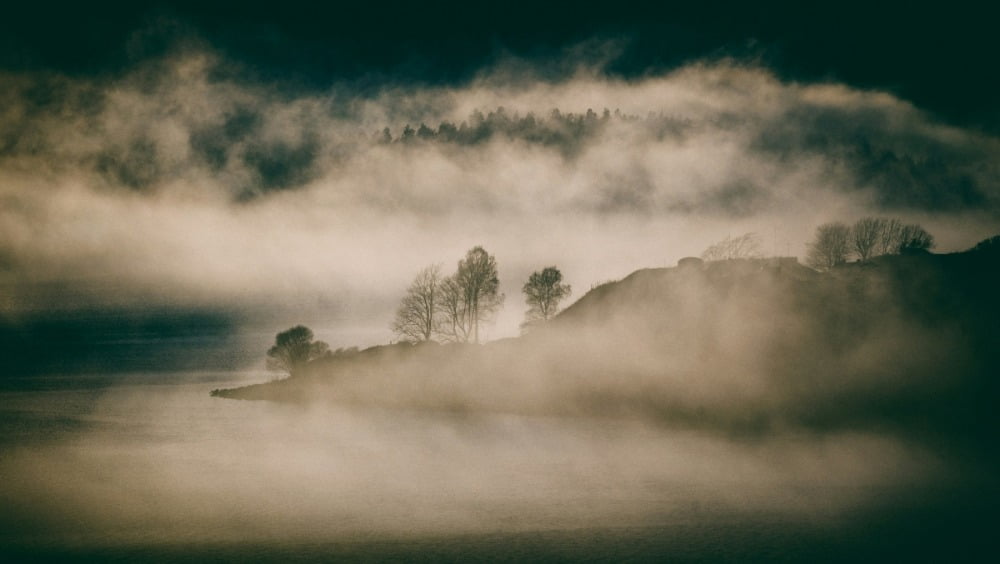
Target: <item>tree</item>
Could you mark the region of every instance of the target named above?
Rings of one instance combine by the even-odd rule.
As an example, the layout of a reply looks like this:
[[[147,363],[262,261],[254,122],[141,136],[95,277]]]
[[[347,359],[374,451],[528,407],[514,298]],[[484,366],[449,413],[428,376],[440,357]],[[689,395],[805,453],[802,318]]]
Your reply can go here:
[[[503,305],[504,295],[499,292],[499,282],[495,258],[487,253],[480,245],[467,252],[465,258],[459,261],[457,271],[447,284],[446,312],[450,318],[444,325],[453,329],[451,336],[454,340],[467,341],[471,338],[474,342],[479,343],[479,325],[487,320]]]
[[[904,226],[900,220],[893,218],[878,218],[878,241],[875,251],[875,255],[897,254],[902,244]]]
[[[817,228],[815,237],[808,247],[807,264],[819,270],[827,270],[846,262],[851,250],[851,229],[845,223],[835,222],[821,225]]]
[[[852,245],[860,260],[864,261],[876,256],[888,254],[898,254],[905,251],[920,250],[928,250],[934,246],[933,236],[917,224],[910,224],[904,225],[900,220],[893,218],[886,218],[866,217],[857,221],[852,228],[851,235]]]
[[[851,244],[860,261],[865,261],[875,256],[881,239],[881,235],[883,231],[884,219],[871,217],[865,217],[856,221],[851,230]]]
[[[274,371],[286,372],[289,376],[293,376],[299,369],[310,361],[325,355],[329,352],[329,346],[324,341],[313,341],[314,333],[309,329],[301,324],[276,335],[275,344],[267,352],[267,369]]]
[[[562,283],[562,274],[555,266],[545,268],[540,272],[533,272],[522,288],[526,302],[529,307],[522,328],[527,328],[537,323],[547,321],[558,311],[558,305],[560,301],[571,293],[571,286]]]
[[[471,330],[464,293],[461,287],[454,276],[443,279],[440,286],[441,294],[440,304],[442,315],[438,322],[436,330],[438,334],[443,340],[453,342],[469,342],[471,335]]]
[[[728,236],[724,239],[708,247],[702,254],[702,258],[707,261],[713,261],[746,258],[759,258],[762,254],[759,236],[756,233],[750,232],[738,237],[734,237]]]
[[[438,318],[442,309],[442,277],[440,271],[440,265],[431,265],[419,272],[410,285],[397,311],[392,327],[393,331],[403,339],[411,341],[425,341],[430,340],[437,326]]]
[[[933,236],[919,225],[915,224],[910,224],[902,227],[896,252],[900,253],[914,251],[927,251],[934,247],[935,244]]]

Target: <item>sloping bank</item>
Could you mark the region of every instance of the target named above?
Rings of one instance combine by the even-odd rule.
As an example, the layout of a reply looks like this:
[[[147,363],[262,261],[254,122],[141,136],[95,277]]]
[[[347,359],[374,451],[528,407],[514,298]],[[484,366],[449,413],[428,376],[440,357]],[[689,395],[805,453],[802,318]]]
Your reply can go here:
[[[526,336],[481,345],[397,344],[314,361],[293,378],[212,393],[220,398],[360,405],[411,409],[643,417],[669,424],[722,427],[743,433],[790,425],[811,427],[892,426],[912,432],[993,432],[998,426],[992,407],[998,397],[1000,292],[996,247],[959,253],[887,256],[818,273],[787,259],[734,260],[637,271],[622,280],[596,287],[546,325]]]

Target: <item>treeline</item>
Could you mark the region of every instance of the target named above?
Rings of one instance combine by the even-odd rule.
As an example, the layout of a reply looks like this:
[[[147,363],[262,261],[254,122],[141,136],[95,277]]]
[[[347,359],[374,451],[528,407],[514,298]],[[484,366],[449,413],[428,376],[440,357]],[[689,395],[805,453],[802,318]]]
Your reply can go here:
[[[739,236],[728,236],[722,240],[707,247],[700,257],[704,260],[711,261],[750,258],[761,258],[763,255],[761,242],[759,237],[756,233],[750,232]]]
[[[934,237],[919,224],[905,224],[897,218],[873,217],[863,217],[851,225],[840,222],[827,223],[817,227],[813,240],[807,244],[806,265],[821,271],[828,270],[851,260],[866,261],[877,256],[927,251],[934,247]],[[763,257],[761,241],[757,234],[752,232],[737,236],[728,236],[722,240],[707,247],[700,257],[704,260],[713,261]]]
[[[430,265],[419,272],[407,289],[392,324],[393,333],[402,340],[413,342],[436,340],[444,342],[479,342],[480,325],[493,320],[494,314],[502,307],[505,297],[500,291],[496,259],[480,246],[475,246],[459,261],[455,272],[447,276],[442,274],[441,265]],[[529,307],[522,329],[527,330],[536,324],[550,319],[558,310],[559,302],[571,293],[570,286],[562,283],[562,273],[555,267],[547,267],[541,271],[532,273],[522,289]]]
[[[918,224],[905,224],[896,218],[872,217],[863,217],[850,226],[841,222],[833,222],[820,225],[817,229],[813,240],[808,244],[806,261],[808,265],[819,270],[827,270],[845,263],[853,257],[862,262],[881,255],[926,251],[934,247],[934,237]]]
[[[499,291],[499,278],[496,258],[480,246],[476,246],[467,252],[452,274],[445,275],[440,264],[429,265],[418,273],[408,287],[391,325],[394,334],[402,341],[414,343],[429,341],[452,343],[480,343],[480,326],[492,321],[505,301],[505,295]],[[267,369],[293,376],[311,361],[325,357],[349,357],[358,353],[357,348],[341,349],[331,352],[326,342],[315,340],[313,332],[307,327],[299,325],[277,334],[274,345],[267,351]],[[528,308],[521,329],[525,332],[550,319],[558,312],[560,302],[571,294],[571,287],[563,282],[562,273],[554,265],[532,273],[522,288]]]
[[[467,252],[466,257],[459,261],[455,273],[449,276],[442,275],[440,265],[431,265],[422,270],[411,283],[401,303],[392,326],[394,333],[404,340],[415,341],[431,340],[435,336],[445,342],[479,342],[479,329],[481,324],[490,320],[503,304],[504,296],[499,290],[498,270],[495,258],[478,245]]]
[[[689,120],[661,114],[651,113],[644,118],[623,113],[616,109],[612,112],[606,108],[599,114],[590,109],[583,113],[563,113],[554,108],[547,117],[540,117],[531,112],[522,115],[518,112],[510,114],[502,106],[485,114],[478,110],[473,111],[467,119],[458,124],[445,120],[435,128],[422,123],[415,127],[408,123],[396,136],[388,126],[375,135],[376,141],[383,144],[402,143],[437,142],[470,145],[486,142],[496,137],[520,140],[535,144],[559,147],[565,150],[572,150],[584,140],[599,133],[608,124],[614,121],[635,124],[645,127],[647,131],[658,138],[669,136],[678,136],[692,124]]]

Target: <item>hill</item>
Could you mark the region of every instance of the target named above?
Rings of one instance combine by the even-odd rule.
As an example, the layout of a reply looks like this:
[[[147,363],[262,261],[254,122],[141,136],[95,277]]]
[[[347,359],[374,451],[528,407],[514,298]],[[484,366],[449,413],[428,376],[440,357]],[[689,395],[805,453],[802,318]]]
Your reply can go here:
[[[482,345],[396,344],[316,361],[294,378],[213,393],[228,398],[334,403],[467,412],[495,411],[542,415],[641,417],[663,424],[713,428],[750,435],[774,428],[891,428],[926,437],[994,437],[998,421],[992,407],[998,398],[1000,303],[997,252],[989,247],[961,253],[888,256],[819,273],[788,259],[732,260],[637,271],[622,280],[594,288],[549,323],[525,336]]]

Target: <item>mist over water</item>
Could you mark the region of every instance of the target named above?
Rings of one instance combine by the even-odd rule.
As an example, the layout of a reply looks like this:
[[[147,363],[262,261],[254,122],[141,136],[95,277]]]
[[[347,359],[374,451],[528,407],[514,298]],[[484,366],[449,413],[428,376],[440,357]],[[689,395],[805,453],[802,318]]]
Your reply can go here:
[[[329,409],[208,397],[209,388],[243,384],[264,375],[193,374],[121,376],[112,386],[2,392],[4,454],[0,461],[3,532],[0,547],[54,551],[167,546],[350,543],[546,531],[650,529],[664,534],[677,527],[734,522],[780,523],[804,520],[832,534],[860,515],[950,480],[958,470],[925,449],[875,432],[781,433],[755,438],[736,438],[712,432],[672,430],[640,420],[591,417],[543,417],[351,408]]]
[[[948,123],[896,94],[829,81],[799,82],[757,62],[712,57],[625,76],[607,73],[617,43],[590,41],[547,67],[501,56],[461,81],[359,84],[331,79],[307,89],[261,79],[206,43],[192,39],[107,74],[0,68],[0,425],[0,557],[144,560],[458,560],[735,560],[965,557],[984,547],[997,521],[993,414],[996,320],[995,255],[894,257],[821,275],[795,263],[818,224],[882,214],[927,227],[942,253],[967,249],[1000,226],[1000,140],[990,131]],[[289,381],[238,392],[273,401],[234,401],[209,392],[275,380],[259,368],[276,332],[302,322],[333,348],[390,344],[392,315],[415,272],[434,263],[447,273],[474,244],[496,256],[505,307],[483,331],[484,346],[385,346],[355,361],[327,358]],[[571,311],[520,341],[521,285],[531,272],[555,264],[574,289]],[[726,236],[755,232],[771,261],[735,261],[684,270],[669,268]]]

